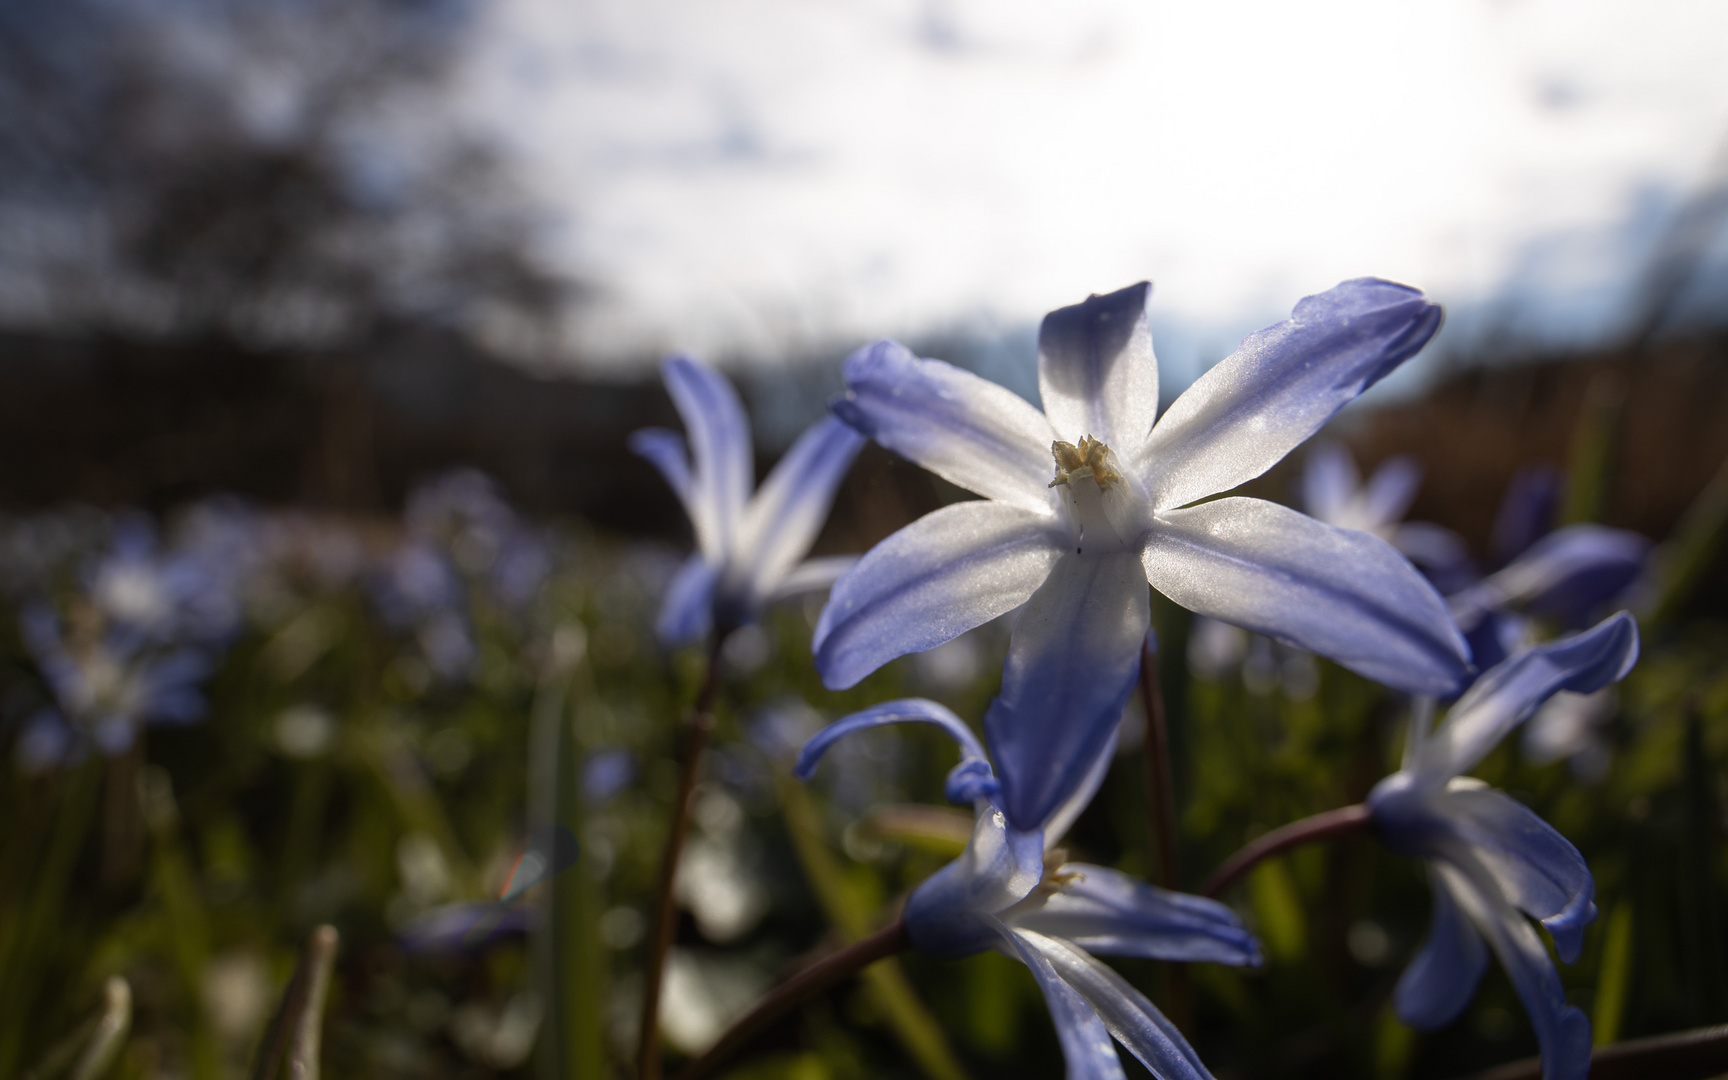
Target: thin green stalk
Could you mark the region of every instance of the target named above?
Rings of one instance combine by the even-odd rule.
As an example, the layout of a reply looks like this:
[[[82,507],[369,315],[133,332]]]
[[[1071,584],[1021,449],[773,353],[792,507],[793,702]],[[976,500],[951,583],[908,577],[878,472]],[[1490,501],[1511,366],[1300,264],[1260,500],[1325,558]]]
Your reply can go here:
[[[143,772],[140,785],[142,817],[151,836],[150,871],[154,890],[166,917],[173,960],[192,1021],[188,1032],[190,1068],[195,1080],[216,1080],[222,1072],[218,1038],[203,1003],[203,980],[209,957],[208,918],[200,896],[197,881],[180,836],[179,818],[168,775],[156,767]]]
[[[30,881],[34,888],[23,903],[24,911],[12,939],[0,953],[0,976],[5,979],[0,1011],[17,1021],[0,1025],[0,1076],[15,1074],[32,1028],[29,1018],[36,1014],[48,951],[61,937],[54,930],[66,920],[65,899],[95,816],[102,768],[102,758],[94,756],[67,771],[59,790],[60,797],[50,839],[41,862]]]

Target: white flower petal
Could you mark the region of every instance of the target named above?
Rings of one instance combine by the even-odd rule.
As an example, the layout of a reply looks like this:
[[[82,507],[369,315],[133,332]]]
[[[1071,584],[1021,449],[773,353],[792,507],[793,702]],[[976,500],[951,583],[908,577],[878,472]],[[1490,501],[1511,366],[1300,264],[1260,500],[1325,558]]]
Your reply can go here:
[[[1039,390],[1046,414],[1060,439],[1073,443],[1088,435],[1111,446],[1125,460],[1138,452],[1151,431],[1158,405],[1158,374],[1146,312],[1152,285],[1144,281],[1106,296],[1093,295],[1080,304],[1052,311],[1042,322],[1039,339]]]

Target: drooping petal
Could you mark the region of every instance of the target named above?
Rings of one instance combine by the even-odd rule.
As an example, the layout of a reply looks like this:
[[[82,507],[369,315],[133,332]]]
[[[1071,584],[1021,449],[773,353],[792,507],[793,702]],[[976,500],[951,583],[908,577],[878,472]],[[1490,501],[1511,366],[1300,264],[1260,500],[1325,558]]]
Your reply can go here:
[[[1105,556],[1064,555],[1016,619],[999,697],[993,701],[985,717],[986,734],[1002,784],[1002,805],[1017,828],[1038,828],[1082,785],[1116,726],[1138,674],[1141,648],[1149,623],[1149,595],[1137,556],[1132,551]]]
[[[732,560],[739,568],[743,591],[757,604],[768,598],[807,552],[826,519],[837,488],[864,443],[862,435],[830,415],[808,429],[791,446],[760,487],[745,512],[739,543]]]
[[[1434,1031],[1452,1022],[1472,999],[1488,960],[1484,941],[1459,908],[1443,878],[1431,870],[1430,875],[1433,892],[1433,916],[1427,940],[1400,977],[1392,1000],[1397,1017],[1418,1030]]]
[[[894,723],[928,723],[939,727],[959,744],[963,759],[951,775],[948,796],[954,802],[965,802],[995,794],[996,785],[982,747],[973,733],[958,716],[944,706],[926,699],[911,698],[887,702],[848,716],[829,725],[808,740],[800,752],[792,774],[801,781],[808,781],[828,748],[841,738],[859,731]],[[982,770],[966,766],[983,764]]]
[[[1128,1048],[1159,1080],[1211,1080],[1211,1075],[1179,1031],[1138,991],[1113,970],[1064,940],[1018,929],[1014,931],[1023,943],[1038,952],[1064,982],[1077,991],[1103,1022],[1106,1029]]]
[[[1021,960],[1032,972],[1044,996],[1064,1052],[1067,1080],[1126,1080],[1108,1028],[1084,997],[1065,980],[1042,950],[1033,943],[1033,936],[1004,931],[1002,937],[1004,952]]]
[[[1036,887],[1043,873],[1043,847],[1040,833],[1011,830],[1003,813],[995,805],[985,804],[976,816],[973,833],[963,854],[917,887],[908,898],[903,913],[910,939],[921,952],[940,958],[960,958],[995,946],[1005,929],[995,915],[1019,902]]]
[[[1053,529],[1052,519],[1009,505],[985,500],[958,503],[932,512],[878,544],[836,583],[812,638],[817,664],[829,689],[847,689],[894,657],[931,648],[1021,605],[1033,594],[1060,556],[1065,539]]]
[[[730,552],[753,484],[753,452],[749,425],[736,391],[724,377],[712,369],[688,357],[674,356],[665,361],[661,368],[666,388],[685,424],[694,463],[692,486],[694,498],[718,547],[714,555]]]
[[[1552,529],[1564,485],[1563,475],[1552,465],[1543,463],[1521,467],[1508,484],[1491,531],[1489,547],[1490,566],[1496,568],[1506,565],[1529,548]]]
[[[1059,439],[1076,443],[1087,434],[1113,447],[1119,455],[1135,455],[1147,437],[1157,416],[1158,374],[1146,312],[1152,284],[1143,282],[1107,295],[1093,295],[1080,304],[1055,310],[1044,317],[1039,334],[1039,385],[1045,412]]]
[[[1469,620],[1477,609],[1515,608],[1574,626],[1623,591],[1643,568],[1651,543],[1636,533],[1594,525],[1573,525],[1548,534],[1511,563],[1452,600],[1459,621]]]
[[[1584,859],[1574,846],[1532,810],[1502,792],[1456,779],[1438,801],[1448,830],[1491,874],[1510,903],[1544,923],[1553,936],[1559,957],[1568,964],[1577,960],[1585,929],[1596,915],[1593,878]]]
[[[844,375],[849,393],[831,403],[834,413],[867,437],[961,487],[1038,513],[1053,514],[1055,502],[1046,487],[1054,475],[1051,425],[1041,412],[1009,390],[942,361],[921,359],[896,342],[883,341],[857,351],[846,361]]]
[[[672,647],[693,643],[703,638],[711,628],[714,594],[717,582],[717,571],[700,552],[689,557],[669,584],[656,621],[656,633],[663,644]]]
[[[767,597],[770,601],[828,589],[837,580],[857,564],[860,558],[855,555],[821,557],[807,560],[792,568]]]
[[[1468,667],[1467,650],[1440,597],[1415,569],[1386,543],[1368,534],[1333,528],[1287,508],[1259,500],[1235,497],[1161,514],[1144,553],[1145,572],[1153,587],[1190,610],[1263,633],[1332,659],[1372,679],[1414,693],[1447,696],[1461,685]]]
[[[1440,325],[1440,307],[1427,302],[1420,291],[1382,280],[1365,278],[1344,282],[1330,291],[1298,301],[1289,320],[1250,335],[1236,352],[1213,367],[1176,400],[1155,427],[1134,467],[1145,479],[1156,509],[1174,508],[1235,487],[1263,473],[1325,424],[1336,412],[1420,349]]]
[[[1058,891],[1040,890],[1002,916],[1012,926],[1071,941],[1092,953],[1194,962],[1205,961],[1241,966],[1256,966],[1262,961],[1258,944],[1231,909],[1213,900],[1152,887],[1118,871],[1094,865],[1071,863],[1059,867],[1055,878],[1064,882]]]
[[[1304,465],[1302,495],[1303,509],[1318,520],[1331,524],[1340,524],[1360,484],[1359,473],[1350,452],[1341,443],[1327,442],[1308,451]]]
[[[1587,694],[1624,677],[1636,661],[1639,647],[1636,622],[1624,611],[1583,632],[1527,649],[1482,675],[1452,707],[1443,723],[1421,747],[1412,767],[1431,783],[1468,771],[1508,733],[1554,693],[1564,689]]]
[[[1397,455],[1384,461],[1370,477],[1363,491],[1363,516],[1373,525],[1369,530],[1381,534],[1401,520],[1414,500],[1422,479],[1422,467],[1410,455]]]
[[[1435,871],[1444,878],[1456,901],[1486,940],[1507,973],[1525,1007],[1537,1035],[1542,1060],[1543,1080],[1585,1080],[1590,1070],[1591,1032],[1589,1023],[1580,1009],[1566,1005],[1564,991],[1548,953],[1532,926],[1495,891],[1494,883],[1451,863],[1435,863]]]
[[[630,450],[655,466],[676,494],[696,532],[699,548],[716,558],[719,551],[713,547],[714,538],[708,535],[712,526],[696,496],[686,442],[682,435],[664,428],[650,427],[632,432],[627,441]]]
[[[1113,730],[1094,758],[1093,762],[1081,781],[1065,801],[1054,809],[1042,825],[1047,850],[1059,843],[1095,796],[1107,775],[1116,751],[1120,727]]]

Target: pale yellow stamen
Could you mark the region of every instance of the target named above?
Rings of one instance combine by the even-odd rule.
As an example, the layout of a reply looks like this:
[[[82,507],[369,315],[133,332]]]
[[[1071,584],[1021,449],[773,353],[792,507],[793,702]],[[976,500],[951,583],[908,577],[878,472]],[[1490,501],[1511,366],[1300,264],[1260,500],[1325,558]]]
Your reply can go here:
[[[1048,486],[1069,485],[1071,481],[1091,477],[1100,489],[1106,489],[1122,477],[1110,464],[1110,451],[1106,444],[1089,436],[1083,436],[1078,445],[1062,441],[1053,441],[1052,450],[1056,465],[1056,476]]]

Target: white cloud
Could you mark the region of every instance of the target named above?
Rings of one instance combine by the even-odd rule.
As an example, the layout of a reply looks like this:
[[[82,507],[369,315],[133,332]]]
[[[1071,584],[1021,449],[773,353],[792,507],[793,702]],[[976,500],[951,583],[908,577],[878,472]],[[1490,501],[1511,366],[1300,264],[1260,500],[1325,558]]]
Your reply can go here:
[[[1478,0],[1425,4],[1362,0],[1197,4],[951,0],[497,0],[470,54],[463,108],[498,132],[559,218],[546,243],[557,261],[600,286],[603,298],[571,323],[579,354],[602,363],[676,348],[766,358],[972,321],[1016,326],[1087,293],[1153,277],[1160,317],[1196,342],[1276,319],[1299,296],[1364,273],[1404,279],[1461,308],[1479,307],[1512,288],[1556,323],[1598,303],[1630,283],[1648,230],[1627,229],[1640,190],[1679,192],[1698,179],[1728,117],[1727,8],[1712,3],[1616,4],[1583,0]]]

